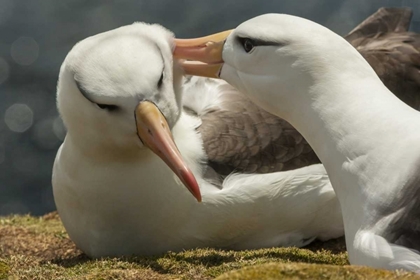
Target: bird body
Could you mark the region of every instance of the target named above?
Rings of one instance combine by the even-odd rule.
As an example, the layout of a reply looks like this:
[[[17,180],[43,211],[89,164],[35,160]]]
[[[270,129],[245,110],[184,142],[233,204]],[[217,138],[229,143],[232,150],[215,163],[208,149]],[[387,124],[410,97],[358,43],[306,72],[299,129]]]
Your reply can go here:
[[[307,140],[325,166],[342,208],[346,241],[350,263],[389,269],[403,269],[420,272],[420,226],[420,204],[417,198],[420,193],[420,176],[418,172],[420,165],[420,129],[420,113],[404,103],[388,90],[362,55],[345,40],[328,29],[308,20],[288,15],[270,14],[254,18],[241,24],[227,37],[218,53],[212,55],[200,50],[201,56],[189,50],[196,48],[201,49],[210,46],[203,39],[179,40],[175,56],[207,62],[198,66],[185,61],[184,67],[189,74],[206,73],[212,77],[216,68],[221,78],[227,81],[264,109],[290,122]],[[205,40],[212,43],[212,36],[207,36]],[[224,39],[217,36],[216,44]]]

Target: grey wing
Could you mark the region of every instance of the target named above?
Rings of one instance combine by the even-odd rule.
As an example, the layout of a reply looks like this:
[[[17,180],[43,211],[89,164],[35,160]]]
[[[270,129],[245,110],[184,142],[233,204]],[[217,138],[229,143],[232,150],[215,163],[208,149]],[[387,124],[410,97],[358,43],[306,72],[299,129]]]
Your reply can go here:
[[[381,8],[351,31],[345,38],[358,50],[369,63],[386,86],[398,97],[403,101],[419,111],[420,107],[420,35],[412,32],[407,32],[412,18],[412,10],[408,8]]]
[[[369,63],[389,90],[408,105],[420,111],[420,35],[415,33],[407,32],[402,33],[389,33],[373,39],[365,40],[364,44],[357,47],[358,50]]]
[[[373,14],[361,23],[348,34],[344,38],[356,47],[364,43],[366,39],[375,37],[385,33],[396,32],[404,32],[408,31],[410,24],[412,16],[412,10],[409,8],[380,8],[377,12]]]
[[[198,129],[202,137],[204,148],[208,157],[208,164],[217,173],[224,176],[233,172],[254,173],[266,173],[294,169],[320,162],[310,146],[297,130],[284,120],[269,113],[259,108],[244,95],[225,82],[199,78],[195,80],[196,85],[193,89],[189,87],[189,92],[197,96],[202,96],[202,99],[211,100],[201,110],[196,106],[189,104],[188,100],[184,100],[186,106],[195,111],[201,119],[202,123]],[[194,81],[194,77],[189,82]]]

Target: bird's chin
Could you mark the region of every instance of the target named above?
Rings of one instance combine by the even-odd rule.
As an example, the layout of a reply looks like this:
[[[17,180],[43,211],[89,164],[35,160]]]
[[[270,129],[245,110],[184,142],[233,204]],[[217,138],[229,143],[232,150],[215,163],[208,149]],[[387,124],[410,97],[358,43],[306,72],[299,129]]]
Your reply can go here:
[[[224,80],[237,89],[244,94],[248,94],[240,77],[237,70],[236,69],[225,62],[222,67],[220,73],[219,78]]]

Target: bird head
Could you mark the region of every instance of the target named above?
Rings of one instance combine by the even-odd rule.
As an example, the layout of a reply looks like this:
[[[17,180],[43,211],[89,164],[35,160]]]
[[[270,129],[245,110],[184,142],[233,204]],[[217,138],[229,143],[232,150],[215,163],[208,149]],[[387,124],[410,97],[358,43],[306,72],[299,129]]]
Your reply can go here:
[[[166,163],[200,202],[201,197],[197,182],[178,150],[171,134],[171,130],[180,117],[181,107],[181,93],[182,73],[173,62],[172,56],[173,46],[173,34],[159,25],[151,25],[143,23],[137,23],[126,26],[90,37],[80,42],[70,51],[63,64],[60,71],[57,93],[58,108],[68,132],[68,137],[79,143],[91,143],[88,153],[97,149],[100,157],[109,154],[134,154],[136,149],[150,149]]]

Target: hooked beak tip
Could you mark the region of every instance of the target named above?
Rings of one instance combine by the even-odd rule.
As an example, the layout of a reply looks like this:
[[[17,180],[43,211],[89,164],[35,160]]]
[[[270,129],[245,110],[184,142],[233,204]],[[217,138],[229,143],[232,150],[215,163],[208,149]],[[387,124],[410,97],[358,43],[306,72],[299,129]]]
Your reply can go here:
[[[201,194],[198,183],[195,177],[193,176],[191,171],[186,167],[185,169],[180,170],[180,176],[179,176],[192,195],[195,197],[198,202],[201,202],[202,200]]]
[[[165,118],[155,104],[149,101],[143,101],[138,104],[135,112],[137,129],[137,133],[142,142],[153,152],[161,158],[166,164],[177,176],[198,201],[201,201],[201,195],[198,183],[192,172],[185,163],[173,139],[172,134]]]

